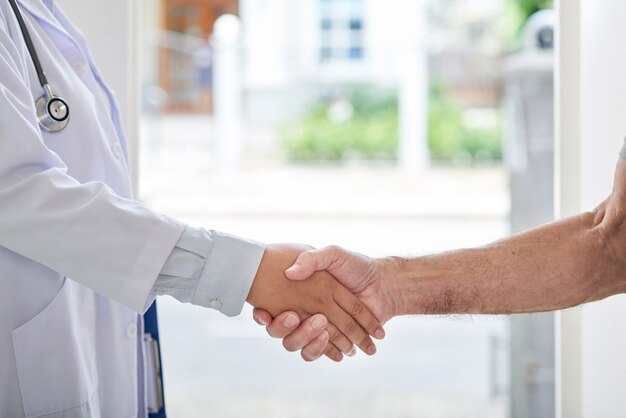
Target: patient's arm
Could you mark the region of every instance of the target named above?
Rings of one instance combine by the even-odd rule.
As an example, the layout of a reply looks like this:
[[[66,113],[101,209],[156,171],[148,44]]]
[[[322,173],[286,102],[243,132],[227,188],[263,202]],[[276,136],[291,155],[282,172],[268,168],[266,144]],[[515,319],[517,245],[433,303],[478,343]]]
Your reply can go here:
[[[392,274],[381,279],[389,282],[390,291],[397,303],[396,315],[422,313],[476,313],[499,314],[556,310],[602,299],[615,294],[626,292],[626,160],[620,159],[616,168],[613,193],[593,211],[550,224],[503,240],[482,248],[462,250],[438,255],[408,259],[395,258],[392,263],[396,266]]]
[[[362,299],[382,323],[393,316],[413,314],[502,314],[547,311],[565,308],[626,292],[626,160],[620,159],[616,168],[613,193],[594,210],[522,233],[481,248],[467,249],[423,257],[409,258],[392,257],[380,259],[373,259],[335,247],[302,253],[293,267],[287,271],[287,277],[296,280],[305,280],[313,271],[326,270]],[[267,314],[257,310],[257,317]]]

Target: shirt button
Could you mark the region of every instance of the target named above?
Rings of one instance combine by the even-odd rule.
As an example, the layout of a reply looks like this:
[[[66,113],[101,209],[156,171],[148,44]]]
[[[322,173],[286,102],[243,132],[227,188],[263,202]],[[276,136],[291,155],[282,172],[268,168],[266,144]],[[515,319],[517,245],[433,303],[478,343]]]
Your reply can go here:
[[[123,153],[121,145],[119,143],[115,143],[112,147],[112,151],[114,155],[117,159],[119,159],[121,158]]]
[[[86,62],[81,60],[80,60],[73,63],[72,66],[77,74],[79,75],[83,75],[85,73],[86,67]]]
[[[127,330],[127,334],[128,338],[132,339],[136,338],[137,334],[137,328],[136,324],[132,324],[128,326]]]
[[[214,299],[210,301],[210,307],[217,310],[220,310],[222,306],[222,302],[218,299]]]

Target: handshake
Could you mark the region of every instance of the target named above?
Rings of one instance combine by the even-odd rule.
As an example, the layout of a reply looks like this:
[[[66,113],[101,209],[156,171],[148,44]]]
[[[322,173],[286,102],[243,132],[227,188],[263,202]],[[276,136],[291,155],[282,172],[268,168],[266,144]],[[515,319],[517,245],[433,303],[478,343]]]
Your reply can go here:
[[[344,355],[354,355],[353,343],[370,356],[377,351],[372,338],[381,339],[385,336],[382,325],[394,316],[416,314],[502,314],[544,312],[567,308],[626,292],[626,160],[619,159],[614,192],[593,211],[539,227],[480,248],[473,248],[414,258],[390,257],[375,259],[334,247],[317,250],[291,245],[274,245],[267,248],[247,300],[255,307],[254,316],[258,323],[266,325],[271,336],[283,339],[283,344],[288,351],[302,350],[302,357],[309,362],[323,355],[340,362]]]
[[[385,335],[382,325],[396,314],[395,305],[389,294],[391,281],[382,282],[381,278],[385,276],[384,269],[393,265],[393,259],[373,259],[335,247],[330,247],[320,250],[311,250],[307,247],[294,245],[269,245],[266,251],[246,301],[255,307],[254,318],[260,324],[268,326],[268,332],[274,337],[284,339],[283,345],[289,351],[302,350],[302,358],[307,361],[313,361],[323,354],[335,361],[341,361],[344,355],[353,356],[356,352],[354,344],[370,356],[376,353],[376,347],[372,339],[382,339]]]
[[[377,351],[371,337],[381,339],[385,336],[382,325],[393,316],[415,314],[502,314],[544,312],[562,309],[626,293],[626,145],[615,171],[613,192],[595,210],[541,226],[485,246],[414,258],[393,257],[373,259],[335,247],[315,250],[289,245],[276,245],[267,248],[248,298],[255,308],[254,315],[257,322],[267,326],[271,336],[283,339],[283,344],[288,351],[302,350],[302,357],[311,362],[323,354],[336,361],[355,353],[353,343],[370,356]]]

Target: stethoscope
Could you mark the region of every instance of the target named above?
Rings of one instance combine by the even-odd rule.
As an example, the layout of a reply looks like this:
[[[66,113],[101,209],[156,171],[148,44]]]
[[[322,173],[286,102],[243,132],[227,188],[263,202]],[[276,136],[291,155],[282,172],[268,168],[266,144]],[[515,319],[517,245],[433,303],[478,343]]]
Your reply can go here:
[[[33,62],[41,86],[44,90],[45,94],[36,101],[36,113],[40,127],[47,132],[54,133],[61,131],[67,126],[70,118],[70,114],[69,107],[66,101],[60,97],[54,95],[43,69],[29,33],[15,0],[9,0],[11,6],[17,19],[29,53]]]

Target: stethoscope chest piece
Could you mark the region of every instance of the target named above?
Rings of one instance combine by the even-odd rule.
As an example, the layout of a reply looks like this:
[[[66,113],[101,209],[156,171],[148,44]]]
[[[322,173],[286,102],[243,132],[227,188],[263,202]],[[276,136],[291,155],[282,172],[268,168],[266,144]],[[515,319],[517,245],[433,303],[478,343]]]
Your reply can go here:
[[[36,112],[39,124],[42,130],[51,133],[55,133],[61,131],[67,126],[70,116],[69,106],[65,100],[59,97],[54,95],[45,74],[22,15],[15,0],[8,0],[13,10],[21,30],[23,37],[32,60],[41,86],[44,90],[45,94],[36,101]]]
[[[54,133],[61,131],[67,126],[70,118],[69,108],[66,102],[61,98],[53,95],[49,86],[44,86],[46,94],[40,97],[36,102],[36,109],[38,121],[41,128],[47,132]]]

